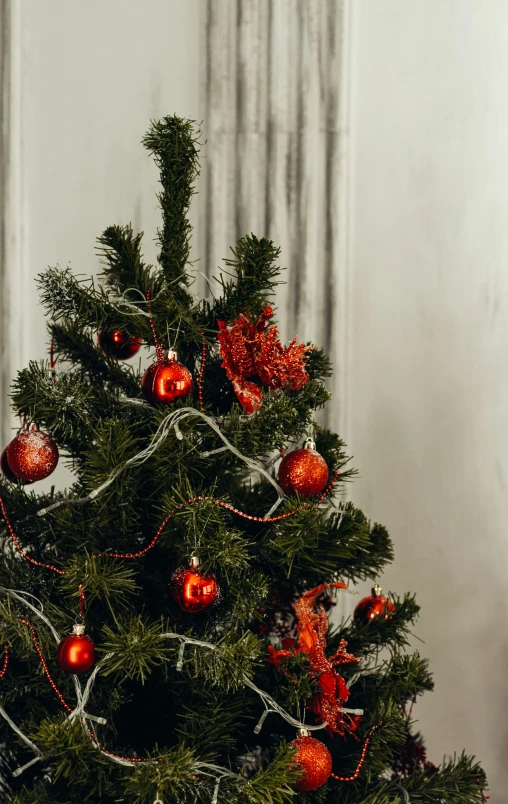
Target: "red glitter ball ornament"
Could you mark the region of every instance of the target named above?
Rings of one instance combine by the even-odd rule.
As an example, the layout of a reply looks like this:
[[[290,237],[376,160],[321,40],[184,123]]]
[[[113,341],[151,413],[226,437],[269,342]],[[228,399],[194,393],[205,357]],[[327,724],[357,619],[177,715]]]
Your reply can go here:
[[[216,603],[219,593],[219,588],[215,578],[212,574],[205,576],[199,571],[199,561],[196,556],[192,556],[188,567],[180,567],[173,573],[170,583],[170,593],[173,599],[184,612],[195,614],[204,612]]]
[[[73,625],[73,632],[61,640],[58,646],[56,658],[61,669],[68,673],[77,674],[85,673],[89,671],[95,662],[95,647],[91,638],[84,633],[85,629],[84,625],[78,624]]]
[[[376,619],[382,619],[387,620],[392,616],[395,611],[395,607],[392,601],[382,594],[383,591],[381,586],[377,585],[372,590],[372,594],[362,599],[357,605],[354,612],[354,619],[366,623]]]
[[[7,448],[6,455],[8,466],[17,478],[25,481],[32,482],[46,478],[53,472],[58,462],[59,453],[56,444],[48,434],[35,430],[20,432],[10,443]]]
[[[119,360],[127,360],[134,356],[139,350],[142,344],[142,339],[137,336],[132,336],[123,331],[106,332],[98,331],[98,343],[100,348],[108,355],[116,358]]]
[[[279,482],[283,490],[289,495],[298,493],[301,497],[310,498],[321,493],[326,486],[329,478],[329,472],[327,464],[320,454],[316,452],[314,442],[309,438],[304,448],[295,450],[287,454],[280,463],[278,474]]]
[[[191,373],[186,367],[177,361],[177,356],[175,352],[169,351],[167,357],[151,365],[145,372],[142,379],[142,390],[146,400],[153,404],[169,404],[179,397],[186,397],[192,392],[193,382]]]
[[[292,785],[295,790],[303,792],[312,791],[317,789],[327,782],[332,771],[332,756],[324,744],[318,740],[310,736],[310,732],[304,729],[300,729],[297,737],[291,744],[296,750],[295,756],[293,762],[300,767],[304,774],[297,782]]]
[[[10,467],[7,458],[7,453],[8,447],[9,446],[5,447],[0,456],[0,468],[3,474],[6,479],[13,483],[22,483],[20,484],[25,485],[30,482],[22,480],[16,476]]]

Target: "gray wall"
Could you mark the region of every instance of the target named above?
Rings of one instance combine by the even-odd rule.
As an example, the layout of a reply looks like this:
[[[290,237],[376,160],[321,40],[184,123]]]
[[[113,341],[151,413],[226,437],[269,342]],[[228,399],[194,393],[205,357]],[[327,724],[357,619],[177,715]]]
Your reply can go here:
[[[508,4],[503,0],[483,4],[470,0],[363,0],[353,3],[351,154],[350,360],[347,381],[348,426],[345,435],[362,474],[351,493],[375,520],[385,522],[395,540],[396,562],[386,573],[385,587],[416,591],[422,610],[414,646],[430,658],[436,684],[436,693],[425,696],[415,712],[434,761],[463,747],[480,757],[491,779],[493,802],[508,802],[507,664],[508,658],[506,575],[508,564],[508,227],[508,103]]]

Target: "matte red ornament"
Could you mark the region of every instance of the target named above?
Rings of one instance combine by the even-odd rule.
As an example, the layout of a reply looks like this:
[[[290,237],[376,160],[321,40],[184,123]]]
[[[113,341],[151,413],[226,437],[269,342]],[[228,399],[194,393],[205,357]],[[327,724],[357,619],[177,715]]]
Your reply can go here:
[[[100,348],[108,355],[116,358],[119,360],[127,360],[134,356],[139,350],[142,344],[142,339],[137,336],[132,336],[123,331],[106,332],[98,331],[98,343]]]
[[[300,767],[304,774],[297,782],[292,785],[295,790],[303,792],[312,791],[319,788],[328,781],[332,771],[332,756],[324,744],[311,736],[307,730],[301,729],[298,737],[290,743],[296,750],[293,762]]]
[[[53,472],[58,462],[59,453],[56,444],[48,434],[35,430],[20,432],[8,445],[6,454],[8,466],[17,478],[31,483],[45,478]]]
[[[0,456],[0,468],[3,474],[6,479],[13,483],[20,483],[25,485],[30,481],[24,481],[17,477],[12,470],[9,465],[7,458],[7,451],[8,447],[5,447]]]
[[[377,585],[372,590],[372,594],[362,599],[357,605],[354,612],[354,619],[366,623],[376,619],[380,619],[389,620],[395,611],[395,607],[392,601],[382,594],[383,591],[381,586]]]
[[[329,478],[329,470],[327,464],[320,454],[316,452],[314,442],[308,439],[304,448],[294,450],[286,455],[281,462],[278,473],[279,482],[283,490],[290,495],[298,493],[301,497],[310,498],[321,493],[326,486]]]
[[[91,638],[84,633],[84,625],[78,624],[73,625],[73,633],[62,639],[58,646],[56,658],[61,669],[68,673],[77,674],[85,673],[89,671],[95,662],[95,647]]]
[[[219,588],[215,578],[212,574],[204,576],[199,569],[199,562],[196,556],[192,556],[188,567],[180,567],[173,573],[170,583],[170,593],[173,599],[185,613],[197,614],[206,611],[216,603],[219,593]]]
[[[153,404],[169,404],[179,397],[186,397],[192,392],[193,384],[192,375],[186,367],[177,361],[175,352],[169,352],[166,358],[157,361],[146,370],[142,379],[142,390],[146,400]]]

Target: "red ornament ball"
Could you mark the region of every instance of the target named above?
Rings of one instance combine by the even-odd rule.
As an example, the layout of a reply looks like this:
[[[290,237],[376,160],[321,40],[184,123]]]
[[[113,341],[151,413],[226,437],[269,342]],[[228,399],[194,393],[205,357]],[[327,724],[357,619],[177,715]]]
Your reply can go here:
[[[318,740],[310,736],[308,732],[302,729],[302,735],[290,743],[296,750],[295,756],[293,762],[300,767],[304,774],[297,782],[292,785],[295,790],[303,792],[312,791],[317,789],[327,782],[332,771],[332,756],[324,744]]]
[[[309,442],[305,447],[288,453],[281,462],[278,473],[279,483],[283,490],[289,495],[298,493],[301,497],[310,498],[319,494],[325,489],[329,476],[328,466],[320,454],[315,451],[313,442]]]
[[[20,480],[14,473],[10,467],[7,458],[7,453],[8,447],[5,447],[0,456],[0,468],[3,474],[6,479],[13,483],[20,483],[25,486],[29,481]]]
[[[91,638],[84,633],[84,626],[79,624],[73,625],[73,633],[62,639],[58,646],[56,658],[61,669],[68,673],[77,674],[85,673],[89,671],[95,662],[95,647]]]
[[[123,331],[106,332],[98,331],[98,343],[100,348],[108,355],[116,358],[119,360],[127,360],[134,356],[139,350],[142,344],[142,339],[137,336],[132,336]]]
[[[35,430],[20,432],[8,445],[6,454],[8,466],[17,478],[31,483],[45,478],[53,472],[58,462],[59,453],[56,444],[48,434]]]
[[[186,367],[177,361],[175,353],[169,353],[166,358],[151,365],[145,372],[142,379],[142,390],[146,400],[151,403],[162,404],[169,404],[179,397],[186,397],[192,392],[193,382],[191,373]]]
[[[357,605],[354,612],[354,619],[366,623],[376,619],[389,620],[395,611],[395,607],[392,601],[382,594],[382,587],[377,585],[372,590],[372,594],[362,599]]]
[[[170,583],[170,593],[172,598],[184,612],[194,614],[203,613],[215,604],[219,595],[219,587],[214,576],[210,574],[205,576],[200,572],[198,559],[193,556],[188,567],[180,567],[173,573]]]

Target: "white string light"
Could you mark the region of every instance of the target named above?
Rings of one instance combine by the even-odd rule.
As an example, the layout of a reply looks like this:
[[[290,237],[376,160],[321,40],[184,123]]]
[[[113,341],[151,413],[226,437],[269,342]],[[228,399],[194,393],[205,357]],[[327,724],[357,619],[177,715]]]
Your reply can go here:
[[[116,467],[104,482],[85,497],[76,499],[62,499],[38,511],[36,516],[43,516],[65,504],[84,504],[95,499],[108,488],[121,473],[128,468],[141,465],[147,461],[159,448],[163,444],[174,428],[178,438],[179,424],[189,418],[199,417],[219,436],[226,448],[247,465],[250,469],[259,473],[273,486],[277,493],[276,508],[285,497],[283,490],[261,463],[242,454],[228,439],[222,432],[215,419],[192,407],[185,407],[169,413],[162,421],[147,447],[136,455]],[[138,400],[126,400],[130,403]],[[272,506],[270,512],[276,509]]]

